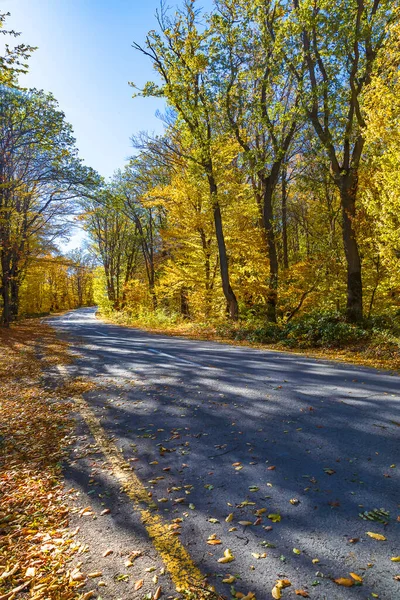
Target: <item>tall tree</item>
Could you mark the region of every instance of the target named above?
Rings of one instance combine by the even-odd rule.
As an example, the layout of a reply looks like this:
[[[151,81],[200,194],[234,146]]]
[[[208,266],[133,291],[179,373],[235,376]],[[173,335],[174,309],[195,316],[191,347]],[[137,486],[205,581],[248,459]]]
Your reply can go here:
[[[24,269],[31,252],[32,241],[43,235],[56,237],[65,230],[65,216],[71,213],[73,200],[82,195],[85,186],[95,179],[95,174],[83,166],[77,157],[71,128],[52,96],[35,90],[27,92],[1,87],[0,92],[0,239],[1,293],[3,302],[2,325],[7,325],[18,316],[19,289]]]
[[[213,148],[220,132],[220,121],[215,108],[216,98],[215,89],[207,55],[207,43],[209,31],[203,28],[201,32],[196,23],[198,15],[195,6],[195,0],[186,0],[183,9],[177,12],[174,18],[170,18],[163,7],[158,15],[159,32],[153,31],[148,33],[144,47],[134,42],[133,47],[149,57],[162,81],[162,85],[148,82],[140,93],[145,96],[164,96],[175,110],[189,131],[198,155],[191,154],[189,159],[194,161],[201,167],[208,182],[210,196],[213,208],[214,223],[219,253],[219,263],[222,285],[230,317],[234,320],[238,318],[238,302],[230,282],[229,261],[224,232],[222,215],[214,164]]]
[[[304,82],[303,105],[306,115],[328,154],[335,183],[340,193],[342,216],[343,242],[347,265],[347,314],[350,321],[359,321],[363,315],[363,301],[362,268],[356,230],[357,203],[359,171],[365,142],[365,114],[361,101],[363,91],[370,82],[377,55],[388,35],[387,26],[394,17],[397,2],[390,0],[339,0],[333,3],[328,0],[293,0],[292,21],[288,26],[286,38],[282,38],[286,54],[288,68],[300,79],[299,62],[306,64],[306,78]]]
[[[279,4],[274,0],[250,3],[245,0],[220,0],[217,4],[218,11],[213,17],[213,55],[216,80],[222,97],[221,103],[225,110],[228,123],[242,149],[242,158],[253,186],[256,201],[260,211],[260,222],[264,232],[269,262],[269,281],[267,303],[267,318],[275,323],[278,286],[278,258],[276,242],[273,199],[284,161],[294,137],[299,119],[298,105],[301,74],[298,80],[285,66],[279,33],[285,21],[284,13],[279,10]]]

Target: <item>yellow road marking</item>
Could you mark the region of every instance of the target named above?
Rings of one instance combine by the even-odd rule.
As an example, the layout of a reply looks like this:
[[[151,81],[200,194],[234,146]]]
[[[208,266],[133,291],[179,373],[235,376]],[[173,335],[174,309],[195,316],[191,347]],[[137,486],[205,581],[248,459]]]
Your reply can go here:
[[[149,535],[155,548],[161,556],[165,565],[178,592],[196,589],[196,599],[209,598],[216,595],[206,591],[204,584],[204,577],[176,535],[172,535],[168,524],[162,519],[160,515],[151,511],[152,502],[143,484],[124,459],[116,446],[107,436],[99,421],[83,397],[73,397],[97,444],[112,467],[113,474],[120,482],[124,491],[134,503],[134,509],[140,513],[141,520]]]

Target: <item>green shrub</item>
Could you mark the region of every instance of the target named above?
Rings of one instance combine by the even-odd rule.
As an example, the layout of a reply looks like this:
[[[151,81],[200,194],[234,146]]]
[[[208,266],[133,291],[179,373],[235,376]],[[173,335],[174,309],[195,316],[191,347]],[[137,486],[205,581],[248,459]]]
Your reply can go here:
[[[370,339],[372,332],[359,325],[348,323],[343,314],[336,312],[317,312],[315,311],[287,323],[284,325],[282,333],[282,340],[285,345],[291,346],[310,347],[314,346],[335,347],[339,348],[345,346],[359,343]]]

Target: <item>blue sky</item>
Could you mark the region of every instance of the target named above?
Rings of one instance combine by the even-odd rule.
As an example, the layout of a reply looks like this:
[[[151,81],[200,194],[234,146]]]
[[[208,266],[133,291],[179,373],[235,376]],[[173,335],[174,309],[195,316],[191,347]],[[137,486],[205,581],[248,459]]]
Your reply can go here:
[[[37,87],[53,93],[74,129],[80,154],[88,166],[95,168],[102,176],[109,177],[117,169],[123,166],[124,162],[133,152],[129,136],[142,130],[162,132],[162,123],[154,116],[157,109],[164,111],[164,102],[160,99],[138,98],[132,99],[132,89],[128,84],[128,80],[140,85],[153,78],[154,72],[149,61],[131,47],[132,41],[142,43],[148,31],[157,27],[155,13],[160,4],[159,0],[2,0],[1,10],[12,13],[5,26],[23,32],[19,40],[39,48],[29,61],[30,69],[29,74],[20,79],[25,87]],[[210,8],[213,0],[205,0],[199,5]],[[174,7],[180,3],[172,0],[167,5]],[[77,245],[74,238],[69,246]]]

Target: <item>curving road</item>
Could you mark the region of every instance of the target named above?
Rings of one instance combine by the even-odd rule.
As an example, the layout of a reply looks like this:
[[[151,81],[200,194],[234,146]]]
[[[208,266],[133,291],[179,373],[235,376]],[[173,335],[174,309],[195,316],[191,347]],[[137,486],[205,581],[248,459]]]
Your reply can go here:
[[[196,563],[218,590],[230,598],[229,585],[222,583],[222,575],[229,573],[240,577],[235,584],[236,591],[255,593],[257,600],[271,599],[271,590],[278,578],[289,578],[293,586],[282,591],[282,598],[296,598],[295,589],[307,590],[310,598],[332,600],[378,597],[382,600],[400,599],[400,582],[394,579],[400,572],[400,563],[389,560],[400,555],[400,488],[399,484],[400,378],[382,371],[312,359],[303,356],[151,334],[137,329],[107,324],[95,318],[94,308],[77,310],[50,321],[77,351],[76,362],[68,367],[71,375],[93,378],[101,387],[85,395],[107,433],[112,435],[126,458],[138,458],[134,471],[152,493],[166,519],[183,518],[181,540]],[[388,524],[363,520],[358,513],[383,508],[390,513]],[[348,588],[337,585],[331,578],[348,577],[351,571],[363,578],[363,584]],[[227,565],[216,562],[229,547],[236,559]],[[207,539],[215,533],[222,545],[207,545]],[[367,531],[386,536],[385,542],[368,537]],[[280,515],[279,523],[268,518],[267,514]],[[224,520],[232,512],[232,522]],[[182,504],[173,501],[183,496]]]

